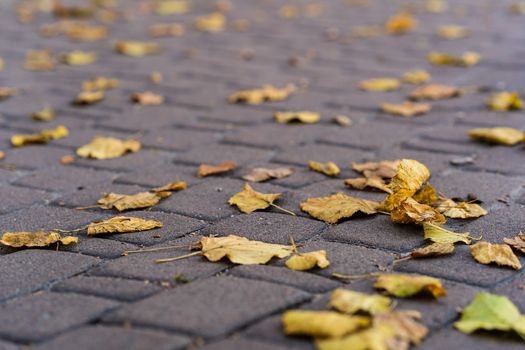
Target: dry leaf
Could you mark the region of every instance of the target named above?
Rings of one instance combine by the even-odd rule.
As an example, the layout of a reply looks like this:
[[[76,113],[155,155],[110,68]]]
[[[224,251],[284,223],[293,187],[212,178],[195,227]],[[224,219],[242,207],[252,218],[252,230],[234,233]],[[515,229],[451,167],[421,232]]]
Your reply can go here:
[[[344,115],[336,115],[332,120],[334,123],[344,127],[348,127],[352,125],[352,120],[348,117]]]
[[[504,238],[504,242],[509,245],[515,249],[525,253],[525,235],[521,231],[518,235],[513,238]]]
[[[460,320],[454,323],[455,327],[462,332],[469,334],[477,330],[487,330],[508,331],[515,330],[525,341],[525,315],[521,314],[519,310],[506,296],[487,293],[478,293],[473,301],[462,311]]]
[[[88,42],[91,41],[95,41],[105,39],[108,35],[108,28],[104,26],[95,26],[82,24],[78,24],[73,26],[68,29],[67,33],[70,39],[74,41],[84,41]]]
[[[85,65],[90,64],[96,61],[97,57],[96,53],[92,52],[87,52],[77,50],[67,53],[63,53],[59,56],[62,63],[70,65]]]
[[[412,70],[414,71],[409,71],[404,74],[403,77],[403,81],[404,83],[413,84],[420,84],[425,83],[431,80],[431,74],[424,70]]]
[[[492,143],[506,145],[514,145],[523,142],[525,135],[521,130],[516,129],[508,127],[495,127],[493,128],[477,128],[469,130],[468,135],[472,138]]]
[[[194,25],[197,30],[204,32],[210,32],[210,33],[222,31],[225,27],[226,23],[226,17],[220,12],[215,12],[210,14],[197,17],[194,22]]]
[[[419,103],[415,103],[407,101],[405,101],[400,104],[384,103],[380,106],[383,112],[398,116],[407,117],[411,117],[427,113],[433,108],[430,104]]]
[[[315,267],[318,267],[322,269],[330,266],[330,262],[326,257],[326,250],[320,250],[304,253],[297,253],[288,259],[285,264],[289,269],[300,271],[304,271],[309,270]]]
[[[430,176],[430,172],[426,166],[416,160],[406,159],[402,159],[399,163],[397,169],[397,173],[392,179],[390,184],[390,188],[395,192],[402,190],[407,190],[414,191],[414,193],[421,188],[424,183],[428,180]]]
[[[346,179],[344,182],[347,186],[357,189],[362,190],[368,187],[371,188],[375,188],[388,193],[392,193],[390,189],[382,178],[375,176],[359,178]]]
[[[367,317],[346,315],[331,311],[290,310],[285,312],[282,316],[282,321],[285,335],[304,335],[323,338],[338,338],[362,328],[368,326],[370,322]]]
[[[433,243],[424,247],[413,250],[409,255],[413,258],[421,258],[438,256],[452,254],[455,249],[454,245],[451,243]]]
[[[495,263],[501,266],[508,266],[513,268],[517,270],[521,269],[521,264],[519,260],[508,245],[504,244],[494,244],[482,241],[470,246],[470,251],[475,260],[482,264],[486,264]]]
[[[73,99],[73,104],[76,105],[88,105],[96,103],[102,101],[105,97],[104,91],[98,90],[100,91],[84,91],[78,94],[74,100]]]
[[[10,97],[16,94],[16,89],[7,87],[0,87],[0,101],[1,101]]]
[[[159,24],[154,24],[149,27],[148,31],[151,36],[156,37],[179,37],[183,35],[185,31],[184,25],[177,23],[157,23]]]
[[[40,132],[35,134],[21,135],[13,135],[11,138],[11,144],[16,147],[22,146],[30,144],[37,144],[46,143],[51,140],[56,139],[64,138],[68,136],[69,132],[67,128],[63,125],[59,125],[56,129],[43,130]]]
[[[158,187],[151,189],[151,192],[163,192],[167,191],[171,192],[183,190],[187,188],[187,183],[184,181],[179,181],[175,182],[169,183],[163,186]]]
[[[44,107],[42,110],[35,112],[31,114],[32,119],[36,121],[52,121],[55,117],[55,110],[50,107]]]
[[[116,89],[119,85],[119,80],[117,79],[108,78],[101,76],[100,76],[91,80],[87,80],[82,83],[82,88],[84,91],[103,90]]]
[[[166,191],[162,192],[140,192],[132,195],[128,195],[112,193],[108,193],[98,200],[97,203],[103,209],[110,209],[114,208],[120,211],[135,209],[147,208],[155,205],[162,199],[170,196],[172,192]]]
[[[399,164],[401,160],[388,161],[387,159],[382,161],[376,162],[356,163],[352,162],[352,169],[357,172],[362,174],[366,177],[378,177],[388,179],[390,179],[396,175]]]
[[[428,222],[436,224],[442,224],[446,222],[445,217],[435,209],[428,205],[419,203],[412,198],[408,198],[403,201],[394,205],[391,212],[391,218],[393,222],[404,224],[421,224],[425,222]]]
[[[164,98],[163,96],[149,91],[144,91],[146,92],[136,92],[131,95],[131,101],[137,104],[144,105],[159,105],[163,103],[164,102]]]
[[[294,171],[293,168],[283,167],[275,168],[271,169],[267,168],[255,168],[248,174],[242,177],[246,180],[253,182],[260,182],[265,181],[271,179],[279,179],[287,177],[293,174]]]
[[[478,63],[481,57],[478,53],[474,52],[466,52],[459,56],[452,55],[444,53],[431,52],[428,56],[429,62],[435,65],[445,65],[458,66],[465,67],[472,66]]]
[[[191,6],[190,2],[185,0],[162,0],[156,4],[155,10],[156,14],[161,15],[165,15],[182,14],[186,13],[190,10]]]
[[[452,218],[466,219],[473,218],[477,218],[486,215],[488,212],[479,205],[474,203],[462,202],[457,203],[451,199],[444,198],[440,198],[440,201],[436,205],[436,209],[441,213],[447,217]]]
[[[24,69],[32,71],[47,71],[55,69],[55,62],[52,56],[51,51],[47,50],[40,50],[38,51],[31,51],[27,52],[25,59],[24,65]]]
[[[61,237],[59,233],[50,231],[52,232],[8,232],[4,233],[0,241],[3,245],[19,248],[17,247],[45,247],[57,242],[59,242],[65,245],[73,244],[78,242],[78,238],[71,236]]]
[[[523,102],[520,98],[518,92],[499,92],[492,95],[487,101],[487,105],[489,109],[496,111],[500,111],[519,110],[523,109]]]
[[[374,284],[375,288],[384,290],[391,295],[402,298],[410,297],[423,292],[429,292],[436,298],[441,297],[446,295],[446,292],[439,279],[427,276],[421,275],[393,274],[380,274]]]
[[[400,13],[393,16],[385,23],[385,27],[386,31],[390,34],[404,34],[415,30],[418,25],[418,21],[414,17],[407,13]]]
[[[460,39],[464,38],[470,35],[470,31],[466,28],[462,26],[456,25],[443,25],[439,27],[438,31],[438,35],[442,38],[451,40]]]
[[[66,155],[62,157],[61,156],[60,163],[63,165],[69,165],[75,162],[76,159],[75,156],[71,155]]]
[[[77,149],[76,154],[81,157],[85,158],[104,159],[111,159],[120,157],[129,152],[133,153],[139,151],[141,147],[140,142],[130,139],[125,141],[112,137],[94,137],[91,142]]]
[[[117,216],[107,220],[101,222],[97,222],[89,224],[87,228],[87,235],[95,235],[109,233],[126,233],[144,231],[162,227],[164,226],[161,222],[154,220],[148,220],[140,218],[134,217]]]
[[[328,223],[333,224],[337,223],[340,219],[352,217],[355,213],[360,212],[367,214],[375,214],[380,203],[376,202],[347,196],[341,193],[338,193],[327,197],[311,198],[300,204],[301,209],[313,217]]]
[[[140,57],[148,55],[152,55],[160,53],[161,49],[160,44],[151,42],[127,41],[118,41],[115,45],[115,50],[119,53],[127,56],[136,57]]]
[[[370,79],[362,81],[359,84],[360,89],[367,91],[391,91],[399,89],[401,87],[401,83],[398,79],[392,78],[378,78],[374,79]]]
[[[238,166],[236,162],[232,161],[228,161],[226,162],[220,163],[216,165],[201,164],[199,167],[197,174],[199,177],[203,177],[220,174],[234,170]]]
[[[525,14],[525,2],[518,2],[511,4],[509,7],[509,12],[516,15],[521,15]]]
[[[154,84],[158,84],[162,83],[163,77],[164,76],[160,73],[161,72],[155,71],[150,74],[150,81]]]
[[[257,210],[261,209],[265,209],[272,205],[274,201],[280,198],[281,193],[271,194],[266,194],[259,192],[255,191],[249,184],[245,184],[243,191],[239,192],[229,199],[229,204],[237,206],[241,212],[246,213],[250,213]]]
[[[281,89],[275,87],[271,85],[264,85],[258,89],[241,90],[233,94],[228,97],[228,102],[232,103],[247,104],[255,105],[260,104],[264,102],[268,102],[281,101],[286,100],[290,95],[292,93],[296,91],[296,86],[292,84],[288,84],[287,86]]]
[[[322,173],[328,176],[332,176],[334,177],[339,175],[340,171],[339,167],[334,162],[330,162],[322,163],[313,161],[309,161],[308,163],[309,169],[313,170],[314,171]]]
[[[1,151],[0,152],[0,160],[3,160],[5,157],[5,152]]]
[[[471,243],[470,233],[458,233],[451,231],[445,229],[436,225],[429,223],[423,223],[424,234],[424,238],[436,243],[447,244],[454,244],[460,242],[467,244]]]
[[[433,205],[437,202],[438,198],[437,194],[435,190],[431,185],[427,183],[424,188],[418,191],[413,197],[414,200],[422,204]]]
[[[358,292],[346,289],[339,288],[332,292],[330,300],[330,307],[347,314],[354,314],[358,312],[365,312],[372,315],[388,312],[391,310],[392,302],[390,298],[377,294],[372,295]]]
[[[441,84],[429,84],[417,88],[412,91],[409,95],[410,99],[417,100],[424,100],[422,99],[431,100],[440,100],[459,96],[463,93],[461,90],[455,87]]]
[[[317,123],[320,119],[320,114],[315,112],[305,111],[298,111],[296,112],[276,112],[274,115],[274,119],[279,123],[288,123],[297,122],[307,124]]]

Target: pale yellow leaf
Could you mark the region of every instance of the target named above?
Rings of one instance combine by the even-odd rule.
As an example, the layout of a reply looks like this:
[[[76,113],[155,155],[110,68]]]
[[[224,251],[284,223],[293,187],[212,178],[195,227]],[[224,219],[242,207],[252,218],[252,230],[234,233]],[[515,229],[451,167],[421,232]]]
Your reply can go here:
[[[132,195],[128,195],[112,193],[108,193],[98,200],[97,203],[103,209],[109,209],[114,208],[120,211],[145,208],[153,206],[157,204],[162,199],[170,196],[172,192],[166,191],[162,192],[140,192]]]
[[[50,107],[44,107],[42,110],[35,112],[31,114],[32,119],[36,121],[52,121],[55,117],[55,110]]]
[[[292,93],[296,91],[296,86],[292,84],[288,84],[285,88],[277,88],[271,85],[264,85],[260,88],[256,89],[242,90],[234,93],[228,97],[228,102],[232,103],[247,104],[255,105],[260,104],[265,102],[280,101],[286,100]]]
[[[329,306],[343,313],[352,314],[359,312],[365,312],[372,315],[388,312],[391,310],[392,302],[390,298],[377,294],[372,295],[358,292],[346,289],[338,288],[331,295]]]
[[[516,129],[508,127],[495,127],[493,128],[477,128],[469,130],[468,135],[472,138],[492,143],[506,145],[514,145],[523,142],[525,135],[521,130]]]
[[[102,101],[105,97],[104,91],[100,90],[96,90],[98,91],[84,91],[78,94],[74,100],[73,99],[73,104],[76,105],[88,105],[96,103]]]
[[[267,168],[255,168],[248,174],[242,177],[246,180],[254,182],[260,182],[265,181],[271,179],[279,179],[287,177],[293,174],[294,171],[293,168],[283,167],[275,168],[271,169]]]
[[[296,122],[300,123],[307,124],[317,123],[320,119],[320,114],[315,112],[305,111],[299,111],[295,112],[276,112],[274,115],[274,119],[279,123],[284,123],[282,124]]]
[[[184,0],[162,0],[157,3],[155,9],[156,14],[165,16],[167,15],[182,14],[186,13],[190,10],[191,6],[191,2]]]
[[[184,181],[179,181],[175,182],[169,183],[163,186],[157,187],[150,190],[153,192],[163,192],[167,191],[171,192],[176,191],[183,190],[187,188],[187,183]]]
[[[194,22],[194,25],[197,30],[204,32],[210,32],[208,33],[218,32],[224,30],[226,23],[226,17],[220,12],[215,12],[210,14],[197,17]]]
[[[395,203],[391,211],[391,218],[393,222],[404,224],[421,224],[425,222],[428,222],[436,224],[442,224],[446,222],[445,217],[435,209],[428,205],[419,203],[412,198],[408,198],[398,203]]]
[[[460,39],[468,37],[470,35],[470,31],[466,28],[462,26],[456,25],[444,25],[440,26],[437,33],[442,38],[450,40]]]
[[[367,214],[375,214],[380,203],[376,202],[352,197],[339,193],[338,193],[327,197],[311,198],[300,204],[301,209],[309,214],[313,217],[328,223],[333,224],[337,223],[340,219],[352,217],[355,213],[360,212]]]
[[[424,70],[413,70],[407,72],[403,74],[403,81],[404,83],[413,84],[420,84],[425,83],[431,80],[431,74]]]
[[[92,223],[88,225],[87,230],[87,235],[95,235],[109,233],[126,233],[144,231],[162,227],[164,225],[160,222],[155,220],[148,220],[136,217],[117,216],[107,220],[99,222]]]
[[[265,209],[269,207],[275,201],[280,197],[281,193],[271,194],[266,194],[259,192],[255,191],[249,184],[245,184],[243,191],[239,192],[229,199],[229,205],[236,205],[242,212],[246,213],[250,213],[256,210]]]
[[[51,140],[63,138],[68,137],[69,133],[68,129],[64,125],[59,125],[56,129],[43,130],[40,132],[35,134],[21,135],[13,135],[11,138],[11,144],[16,147],[18,147],[30,144],[35,144],[46,143]]]
[[[119,81],[118,79],[108,78],[101,76],[100,76],[91,80],[87,80],[82,83],[82,87],[84,91],[103,90],[116,89],[119,85]]]
[[[96,61],[97,57],[96,53],[92,52],[87,52],[76,50],[67,53],[63,53],[59,56],[62,63],[70,65],[85,65],[90,64]]]
[[[459,88],[452,86],[441,84],[428,84],[415,88],[409,95],[410,99],[417,100],[440,100],[455,97],[461,96],[462,92]]]
[[[95,137],[91,142],[77,149],[76,154],[81,157],[99,159],[111,159],[120,157],[129,152],[133,153],[139,151],[141,147],[140,142],[130,139],[125,141],[111,137]]]
[[[487,101],[487,105],[489,109],[496,111],[500,111],[519,110],[523,109],[523,102],[519,96],[518,92],[499,92],[490,96]]]
[[[164,98],[162,95],[156,94],[150,91],[145,91],[143,92],[136,92],[131,95],[131,101],[137,104],[142,105],[159,105],[163,103],[164,102]]]
[[[451,199],[445,198],[440,198],[439,202],[436,203],[436,209],[441,213],[447,217],[452,218],[464,219],[477,218],[486,215],[488,212],[479,205],[474,203],[462,202],[458,203]]]
[[[309,270],[315,267],[326,268],[331,265],[329,261],[326,257],[326,250],[321,250],[304,253],[297,253],[288,259],[285,264],[289,269],[301,271]]]
[[[373,286],[378,289],[385,290],[390,295],[402,298],[410,297],[423,292],[429,292],[436,298],[441,297],[446,295],[446,290],[442,287],[442,283],[439,279],[427,276],[421,275],[395,274],[380,274]]]
[[[344,180],[345,185],[357,189],[362,190],[366,188],[375,188],[388,193],[392,193],[390,189],[382,178],[375,176],[372,177],[354,178]]]
[[[513,252],[511,248],[506,244],[493,244],[488,242],[482,241],[470,246],[470,251],[475,260],[482,264],[487,264],[494,263],[501,266],[508,266],[514,269],[519,270],[522,266],[519,260]]]
[[[386,31],[390,34],[402,34],[414,31],[418,25],[418,21],[413,16],[408,13],[399,13],[389,18],[387,22],[385,23],[385,27]]]
[[[515,249],[520,251],[525,254],[525,235],[521,231],[520,233],[519,234],[512,238],[504,238],[504,242],[509,245]]]
[[[25,59],[24,65],[24,69],[32,71],[47,71],[55,69],[55,61],[52,55],[51,51],[47,50],[31,51],[33,50],[27,52]]]
[[[399,89],[401,87],[401,83],[398,79],[392,78],[377,78],[360,81],[359,85],[360,89],[367,91],[391,91]]]
[[[432,108],[431,104],[421,103],[415,103],[408,101],[404,101],[403,103],[399,104],[388,103],[384,103],[380,106],[383,112],[397,116],[406,117],[411,117],[424,114],[429,112]]]
[[[409,255],[413,258],[421,258],[438,256],[452,254],[455,249],[454,244],[450,243],[433,243],[424,247],[413,250]]]
[[[152,55],[160,53],[161,49],[160,44],[151,42],[127,41],[118,41],[115,45],[115,49],[118,53],[129,56],[134,57],[140,57],[148,55]]]
[[[339,167],[334,162],[330,162],[322,163],[314,161],[309,161],[308,164],[309,168],[314,171],[322,173],[328,176],[332,176],[334,177],[338,175],[339,175],[340,171]]]
[[[62,237],[59,233],[50,231],[52,232],[8,232],[4,233],[0,241],[3,245],[19,248],[17,247],[45,247],[57,242],[59,242],[65,245],[73,244],[78,242],[78,238],[71,236]]]
[[[436,225],[429,223],[423,223],[424,234],[424,238],[436,243],[447,244],[454,244],[460,242],[467,244],[471,243],[470,233],[458,233],[451,231],[445,229]]]
[[[466,67],[475,65],[480,61],[481,57],[478,53],[474,52],[465,52],[460,56],[453,55],[444,53],[433,52],[428,55],[429,62],[435,65],[446,65]]]
[[[282,317],[284,333],[288,335],[304,335],[322,338],[338,338],[362,328],[368,326],[370,322],[367,317],[346,315],[331,311],[290,310],[285,312]]]

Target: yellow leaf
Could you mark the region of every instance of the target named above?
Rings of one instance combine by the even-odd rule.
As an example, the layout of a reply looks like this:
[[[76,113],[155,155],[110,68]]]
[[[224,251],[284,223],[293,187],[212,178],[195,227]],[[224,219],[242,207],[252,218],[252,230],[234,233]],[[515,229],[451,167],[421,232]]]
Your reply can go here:
[[[199,167],[197,174],[200,177],[205,177],[207,176],[220,174],[234,170],[238,166],[236,162],[232,161],[228,161],[215,165],[201,164]]]
[[[55,117],[55,110],[50,107],[44,107],[42,110],[35,112],[31,114],[32,119],[36,121],[52,121]]]
[[[391,310],[392,302],[390,298],[377,294],[372,295],[358,292],[346,289],[338,288],[331,295],[329,306],[343,313],[352,314],[359,312],[365,312],[372,315],[388,312]]]
[[[293,251],[293,247],[250,240],[246,238],[233,235],[223,237],[203,237],[200,242],[202,254],[210,261],[215,262],[220,260],[226,256],[232,263],[245,265],[246,264],[265,264],[270,261],[273,257],[284,258],[290,255]]]
[[[500,111],[519,110],[523,109],[523,102],[520,98],[518,92],[499,92],[492,95],[487,101],[487,105],[489,109],[496,111]]]
[[[255,191],[249,184],[245,184],[243,191],[239,192],[229,199],[229,204],[237,206],[241,212],[246,213],[250,213],[257,210],[261,209],[265,209],[269,207],[275,201],[280,198],[281,193],[271,194],[266,194]]]
[[[436,243],[447,244],[454,244],[460,242],[467,244],[471,243],[470,233],[458,233],[450,231],[436,225],[429,223],[423,223],[424,234],[424,238]]]
[[[376,176],[372,177],[368,177],[358,178],[347,179],[343,182],[348,186],[357,189],[362,190],[368,187],[375,188],[388,193],[392,193],[390,189],[382,178]]]
[[[486,264],[495,263],[501,266],[508,266],[513,268],[517,270],[521,269],[521,264],[519,260],[508,245],[504,244],[493,244],[488,242],[482,241],[470,246],[470,251],[475,260],[482,264]]]
[[[191,5],[188,1],[182,0],[163,0],[156,4],[155,12],[159,15],[163,15],[182,14],[186,13],[191,9]]]
[[[340,171],[339,167],[334,162],[330,162],[322,163],[313,161],[309,161],[308,164],[309,168],[314,171],[322,173],[328,176],[335,176],[339,175]]]
[[[276,112],[274,115],[274,119],[279,123],[288,123],[297,122],[307,124],[317,123],[320,119],[320,114],[315,112],[305,111],[298,111],[296,112]]]
[[[383,34],[383,29],[381,26],[375,25],[371,25],[367,26],[353,26],[351,29],[351,37],[358,38],[366,38],[375,37],[379,36]]]
[[[383,112],[398,116],[405,117],[411,117],[424,114],[430,111],[433,107],[429,104],[423,103],[416,103],[405,101],[400,104],[384,103],[380,106]]]
[[[352,217],[355,213],[360,212],[367,214],[375,214],[380,203],[376,202],[347,196],[341,193],[338,193],[327,197],[311,198],[300,204],[301,209],[313,217],[328,223],[333,224],[337,223],[340,219]]]
[[[16,89],[7,87],[0,87],[0,101],[12,96],[15,94],[16,94]]]
[[[162,192],[140,192],[132,195],[128,195],[112,193],[108,193],[98,200],[97,203],[103,209],[109,209],[114,208],[120,211],[145,208],[153,206],[157,204],[162,199],[170,196],[172,192],[166,191]]]
[[[265,181],[271,179],[279,179],[287,177],[293,174],[294,171],[293,168],[283,167],[271,169],[267,168],[255,168],[248,174],[242,177],[246,180],[254,182],[260,182]]]
[[[344,127],[348,127],[352,125],[352,121],[348,116],[342,115],[335,115],[337,116],[333,117],[332,122],[340,126]]]
[[[148,32],[151,36],[156,37],[179,37],[183,35],[185,31],[184,25],[177,23],[158,23],[150,26]]]
[[[104,91],[99,90],[101,91],[84,91],[78,94],[76,98],[74,99],[73,104],[76,105],[88,105],[96,103],[102,101],[105,97]]]
[[[119,139],[111,137],[95,137],[91,142],[77,149],[76,154],[81,157],[99,159],[111,159],[120,157],[129,152],[133,153],[139,151],[141,146],[140,142],[131,139],[123,141]]]
[[[68,236],[62,238],[59,233],[50,231],[52,232],[8,232],[4,233],[0,241],[3,245],[19,248],[17,247],[45,247],[57,242],[59,242],[65,245],[76,243],[78,242],[78,237]]]
[[[451,243],[433,243],[424,247],[413,250],[409,255],[413,258],[421,258],[437,256],[452,254],[455,249],[454,245]]]
[[[512,247],[517,250],[519,250],[524,253],[525,253],[525,235],[521,231],[518,235],[513,238],[504,238],[504,242]]]
[[[163,96],[149,91],[144,91],[146,92],[136,92],[131,95],[131,101],[137,104],[144,105],[159,105],[163,103],[164,102],[164,98]]]
[[[523,142],[525,135],[521,130],[516,129],[508,127],[495,127],[493,128],[477,128],[469,130],[468,135],[472,138],[492,143],[506,145],[514,145]]]
[[[309,270],[315,267],[326,268],[331,265],[329,261],[326,257],[326,250],[321,250],[304,253],[297,253],[288,259],[285,264],[289,269],[301,271]]]
[[[150,230],[156,228],[162,227],[164,225],[160,222],[155,220],[146,220],[141,218],[133,217],[118,216],[101,222],[97,222],[89,224],[87,228],[87,235],[95,235],[107,233],[125,233],[143,231]]]
[[[362,328],[368,326],[370,322],[367,317],[355,316],[346,315],[331,311],[290,310],[285,312],[282,317],[284,333],[288,335],[304,335],[323,338],[338,338]]]
[[[436,224],[442,224],[446,222],[446,218],[435,209],[425,204],[420,204],[412,198],[408,198],[400,202],[395,204],[391,211],[391,218],[393,222],[404,224],[421,224],[425,222],[428,222]]]
[[[68,137],[69,133],[68,129],[64,125],[59,125],[56,129],[42,130],[40,133],[24,135],[13,135],[11,138],[11,144],[16,147],[25,146],[23,145],[33,144],[46,143],[51,140],[63,138]]]
[[[436,208],[438,211],[447,217],[451,218],[466,219],[473,218],[477,218],[486,215],[488,212],[479,205],[474,203],[462,202],[457,203],[451,199],[444,198],[440,198],[440,201],[437,203]]]
[[[438,35],[442,38],[451,40],[464,38],[470,35],[470,31],[466,28],[462,26],[456,25],[443,25],[439,27],[438,31]]]
[[[374,285],[375,288],[384,290],[391,295],[402,298],[410,297],[423,292],[429,292],[436,298],[441,297],[446,295],[446,291],[442,286],[441,282],[439,279],[427,276],[419,275],[395,274],[384,274],[379,275]]]
[[[108,36],[108,31],[107,27],[103,26],[95,26],[87,25],[81,24],[83,25],[75,25],[70,28],[67,32],[70,39],[74,41],[86,41],[86,42],[99,40],[104,39]]]
[[[154,188],[150,191],[155,192],[163,192],[167,191],[171,192],[176,191],[183,190],[187,188],[187,183],[184,181],[177,181],[179,182],[174,182],[166,184],[166,185]]]
[[[296,91],[296,87],[292,84],[289,84],[285,87],[280,89],[275,87],[271,85],[264,85],[258,89],[241,90],[233,94],[228,97],[228,102],[232,103],[247,104],[256,105],[265,102],[282,101],[287,99],[290,95],[292,93]]]
[[[370,79],[359,82],[359,86],[362,90],[371,91],[391,91],[399,89],[401,87],[401,83],[398,79],[392,78],[378,78],[374,79]]]
[[[410,32],[415,30],[418,25],[418,21],[414,17],[407,13],[400,13],[393,16],[385,23],[385,27],[386,31],[390,34],[402,34]]]
[[[461,96],[462,92],[461,90],[455,87],[447,85],[441,84],[428,84],[419,87],[413,90],[409,95],[410,99],[417,100],[440,100],[455,97]]]
[[[414,71],[409,71],[404,74],[403,77],[403,81],[404,83],[413,84],[421,84],[427,82],[431,80],[431,74],[424,70],[412,70]]]
[[[444,53],[431,52],[428,56],[429,62],[435,65],[446,65],[466,67],[474,65],[478,63],[481,57],[478,53],[474,52],[466,52],[459,56],[452,55]]]
[[[42,50],[38,51],[31,51],[27,52],[25,59],[24,65],[24,69],[32,71],[46,71],[53,70],[55,66],[55,62],[52,56],[51,51],[47,50]]]
[[[425,187],[417,192],[416,193],[413,197],[413,199],[419,203],[423,204],[432,205],[436,202],[437,202],[438,198],[437,194],[435,190],[431,185],[427,183]]]
[[[160,53],[161,49],[158,43],[149,42],[129,41],[118,41],[115,45],[115,49],[118,53],[129,56],[134,57],[140,57],[148,55],[152,55]]]
[[[226,17],[220,12],[215,12],[210,14],[197,17],[194,22],[194,25],[197,30],[204,32],[210,32],[210,33],[222,31],[225,27],[226,23]]]
[[[77,50],[70,52],[61,54],[60,57],[61,62],[70,65],[85,65],[90,64],[96,61],[97,57],[96,53],[92,52],[87,52]]]
[[[424,183],[428,180],[430,176],[430,172],[426,166],[416,160],[406,159],[402,159],[399,163],[397,169],[397,173],[392,179],[390,184],[390,188],[395,192],[402,190],[407,190],[414,191],[414,193],[421,188]]]
[[[425,8],[427,12],[434,13],[442,13],[446,12],[449,8],[448,4],[446,1],[442,0],[426,0],[425,4]]]
[[[119,80],[117,79],[108,78],[101,76],[100,76],[91,80],[87,80],[82,83],[82,88],[84,91],[103,90],[116,89],[119,85]]]

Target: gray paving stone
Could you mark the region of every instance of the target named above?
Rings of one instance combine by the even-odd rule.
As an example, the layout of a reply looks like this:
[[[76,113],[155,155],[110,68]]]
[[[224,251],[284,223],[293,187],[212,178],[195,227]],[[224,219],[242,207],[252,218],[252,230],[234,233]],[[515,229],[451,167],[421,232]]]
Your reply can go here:
[[[56,198],[53,202],[54,205],[61,206],[68,208],[79,208],[90,207],[88,209],[102,213],[110,213],[114,210],[104,210],[96,208],[97,202],[105,194],[110,192],[129,195],[141,192],[148,191],[150,188],[135,185],[115,184],[109,181],[103,183],[95,184],[91,184],[78,188]],[[116,209],[113,213],[117,213]]]
[[[345,148],[337,146],[331,146],[319,144],[311,144],[311,145],[288,147],[274,157],[272,160],[277,162],[294,164],[298,165],[307,166],[309,160],[324,162],[332,161],[339,165],[340,168],[347,168],[351,162],[361,162],[371,158],[373,153],[357,149],[354,147]]]
[[[196,176],[197,170],[197,166],[192,166],[174,165],[170,164],[168,165],[161,165],[153,167],[141,168],[129,173],[122,174],[114,181],[118,183],[129,184],[134,184],[146,187],[157,187],[161,184],[178,181],[186,181],[190,186],[203,181],[203,179]]]
[[[35,169],[42,169],[59,166],[61,157],[72,154],[69,150],[55,147],[48,145],[42,146],[31,146],[14,149],[6,153],[5,162],[14,165],[18,169],[32,170]]]
[[[60,246],[59,250],[79,253],[101,258],[108,258],[110,259],[120,257],[123,251],[130,250],[134,250],[138,248],[137,246],[129,243],[107,239],[91,237],[88,237],[84,234],[77,234],[79,240],[77,244],[66,246]]]
[[[97,159],[90,159],[80,158],[75,161],[75,165],[92,168],[120,172],[132,171],[138,168],[147,167],[155,167],[161,164],[169,162],[172,157],[164,152],[156,150],[141,149],[139,152],[127,154],[121,157],[114,159],[101,160]]]
[[[10,342],[0,340],[0,349],[5,350],[19,350],[20,348],[19,346],[13,343],[8,343]]]
[[[202,349],[205,350],[219,350],[242,349],[265,350],[283,350],[288,348],[283,347],[272,344],[265,343],[249,339],[237,338],[232,339],[227,339],[217,342],[205,345]]]
[[[193,149],[187,152],[176,155],[174,159],[176,163],[200,165],[201,164],[216,164],[227,161],[234,161],[238,164],[243,164],[248,162],[252,162],[256,160],[268,160],[271,156],[271,152],[266,150],[219,144],[214,145],[210,145],[193,148]]]
[[[200,146],[216,142],[219,137],[216,133],[205,131],[191,130],[179,128],[162,128],[164,129],[154,130],[149,132],[139,138],[143,146],[147,148],[151,148],[178,151],[183,151],[188,150],[194,147]]]
[[[243,336],[252,339],[261,340],[268,343],[272,343],[276,346],[282,346],[288,349],[299,350],[312,350],[316,348],[310,338],[298,336],[294,337],[285,335],[282,329],[281,315],[274,315],[276,316],[271,316],[253,325],[243,332]]]
[[[308,299],[309,294],[290,287],[259,281],[247,280],[231,277],[213,277],[167,291],[119,310],[107,316],[105,320],[118,322],[127,320],[136,324],[162,328],[201,335],[207,338],[219,336],[229,332],[279,310]]]
[[[428,350],[454,348],[488,350],[509,350],[520,349],[523,347],[523,343],[521,339],[514,335],[498,334],[483,332],[478,332],[468,335],[462,333],[451,327],[449,327],[439,332],[438,332],[425,341],[420,347],[421,349]]]
[[[0,186],[0,197],[10,199],[7,201],[2,201],[0,204],[0,213],[6,213],[18,209],[24,208],[36,203],[41,203],[46,201],[52,198],[50,195],[44,192],[20,187],[10,186]]]

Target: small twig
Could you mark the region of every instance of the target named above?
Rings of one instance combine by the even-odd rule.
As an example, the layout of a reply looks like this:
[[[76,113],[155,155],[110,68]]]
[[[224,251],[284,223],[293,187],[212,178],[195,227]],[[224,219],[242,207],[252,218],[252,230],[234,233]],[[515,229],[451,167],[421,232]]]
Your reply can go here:
[[[94,208],[99,208],[99,205],[91,205],[93,206],[77,207],[73,209],[75,210],[82,210]]]
[[[167,250],[174,249],[179,249],[188,247],[190,250],[196,248],[197,244],[192,244],[194,245],[181,245],[171,246],[152,248],[148,248],[136,250],[127,251],[123,251],[121,255],[126,256],[130,254],[148,252],[154,252]]]
[[[347,275],[336,273],[332,273],[332,276],[336,278],[343,279],[350,279],[348,280],[357,279],[361,279],[373,277],[381,275],[380,273],[373,273],[358,275]]]
[[[200,255],[203,253],[200,251],[196,251],[198,252],[194,252],[180,256],[172,258],[160,259],[155,260],[155,263],[163,263],[175,261],[187,258],[198,255]]]

